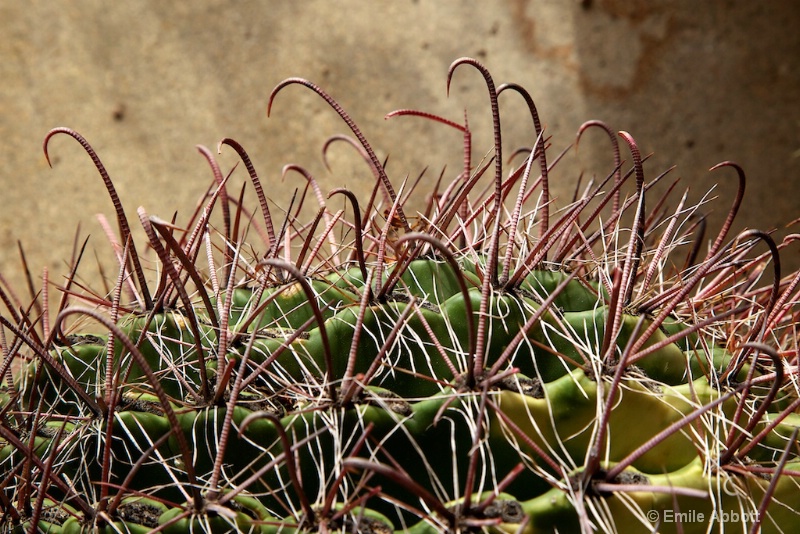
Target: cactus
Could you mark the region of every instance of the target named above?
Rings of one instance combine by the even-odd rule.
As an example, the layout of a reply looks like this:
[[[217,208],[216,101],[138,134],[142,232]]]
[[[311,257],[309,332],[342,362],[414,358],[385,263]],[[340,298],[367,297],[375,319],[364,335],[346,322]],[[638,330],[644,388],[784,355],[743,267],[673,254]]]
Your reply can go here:
[[[254,167],[243,147],[229,138],[219,143],[242,159],[258,201],[255,211],[244,207],[245,191],[229,197],[228,180],[211,151],[200,148],[215,177],[197,212],[183,228],[138,210],[157,280],[150,281],[113,183],[91,146],[80,134],[62,127],[51,131],[43,142],[46,156],[53,135],[69,135],[90,154],[114,203],[121,235],[112,237],[119,273],[107,292],[80,292],[74,286],[83,250],[76,253],[55,314],[48,309],[48,275],[29,304],[0,287],[7,314],[0,316],[3,355],[0,433],[0,505],[3,531],[64,533],[369,532],[629,532],[786,531],[800,520],[796,306],[800,274],[781,276],[778,244],[765,232],[750,230],[731,238],[727,235],[744,193],[744,171],[731,161],[715,166],[737,172],[740,190],[723,226],[704,252],[705,221],[696,206],[645,203],[647,190],[669,174],[645,182],[643,160],[633,137],[593,120],[582,125],[578,139],[591,127],[609,134],[616,166],[557,211],[547,183],[558,159],[551,158],[531,96],[515,83],[496,87],[484,65],[464,57],[451,64],[447,81],[461,65],[474,67],[484,77],[492,104],[495,144],[492,159],[473,168],[469,126],[411,109],[388,114],[417,116],[457,129],[464,137],[464,169],[448,186],[438,180],[423,213],[410,219],[407,200],[417,183],[395,190],[376,154],[346,112],[318,86],[297,77],[284,81],[270,94],[269,107],[288,85],[302,84],[329,102],[353,132],[346,140],[358,150],[375,176],[375,189],[366,204],[345,188],[323,196],[314,178],[297,165],[309,185],[275,220]],[[523,96],[536,130],[522,162],[505,174],[497,99],[509,90]],[[299,207],[310,188],[320,206],[315,218],[302,220]],[[264,248],[244,242],[248,234],[260,235]],[[622,161],[619,138],[631,161]]]

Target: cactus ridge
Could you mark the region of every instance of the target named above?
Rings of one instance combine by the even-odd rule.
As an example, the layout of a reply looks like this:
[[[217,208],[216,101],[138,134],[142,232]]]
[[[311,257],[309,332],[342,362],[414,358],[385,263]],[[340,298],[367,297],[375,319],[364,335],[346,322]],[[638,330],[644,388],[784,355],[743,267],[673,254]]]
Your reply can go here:
[[[575,145],[590,127],[607,132],[615,155],[613,168],[564,205],[552,196],[549,184],[567,150],[552,158],[532,97],[518,84],[495,85],[488,70],[474,59],[460,58],[448,69],[448,84],[467,64],[480,72],[490,93],[495,145],[491,158],[473,167],[470,126],[425,112],[399,109],[386,117],[417,116],[462,132],[465,166],[449,185],[438,180],[421,213],[412,217],[408,200],[425,182],[394,187],[370,144],[340,105],[315,84],[295,77],[280,83],[269,97],[269,110],[287,86],[297,84],[316,92],[339,114],[356,137],[334,136],[355,146],[376,178],[372,196],[365,200],[340,187],[325,197],[314,177],[298,165],[284,167],[303,175],[306,187],[275,218],[248,152],[232,138],[222,140],[243,162],[261,214],[244,206],[247,182],[237,195],[215,154],[199,146],[214,176],[207,194],[184,227],[137,210],[147,238],[147,254],[137,252],[124,209],[98,156],[84,138],[68,128],[53,129],[43,147],[59,132],[76,139],[91,156],[115,205],[121,236],[109,232],[120,268],[106,293],[74,290],[83,251],[76,252],[57,311],[48,306],[46,270],[41,293],[26,304],[0,286],[6,313],[0,316],[3,388],[0,394],[0,524],[5,531],[65,533],[490,532],[698,532],[736,530],[783,532],[800,521],[797,362],[798,273],[782,276],[779,254],[795,237],[776,244],[767,232],[748,230],[732,238],[727,234],[744,195],[744,171],[729,161],[739,178],[739,191],[724,225],[705,252],[705,203],[687,207],[685,194],[672,209],[666,202],[677,181],[654,204],[646,194],[667,180],[669,170],[648,181],[635,138],[595,120],[581,126]],[[503,160],[498,95],[510,89],[524,97],[534,123],[535,140],[517,167]],[[146,280],[147,265],[155,265],[156,280]],[[619,139],[631,160],[621,158]],[[256,234],[264,243],[244,241]]]

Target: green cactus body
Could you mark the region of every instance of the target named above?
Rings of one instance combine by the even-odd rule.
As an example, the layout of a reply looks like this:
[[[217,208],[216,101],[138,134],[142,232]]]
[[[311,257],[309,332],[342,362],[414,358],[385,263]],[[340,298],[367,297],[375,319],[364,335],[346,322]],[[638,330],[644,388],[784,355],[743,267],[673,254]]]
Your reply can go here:
[[[215,178],[215,192],[183,231],[138,210],[159,275],[153,294],[120,204],[115,206],[127,252],[111,294],[82,297],[69,288],[66,308],[23,318],[5,293],[2,319],[3,379],[0,400],[0,527],[4,532],[111,533],[480,532],[714,532],[750,530],[785,532],[800,521],[797,364],[797,274],[775,280],[762,273],[777,261],[778,247],[768,235],[750,230],[730,240],[723,229],[704,258],[690,243],[707,241],[685,211],[646,210],[644,170],[635,140],[621,132],[633,160],[556,213],[545,187],[548,176],[529,182],[530,158],[507,174],[497,145],[494,183],[490,166],[464,169],[450,186],[437,188],[421,217],[410,218],[375,154],[352,125],[378,183],[369,202],[360,206],[351,192],[336,189],[311,225],[293,207],[277,227],[249,158],[235,140],[222,141],[244,159],[264,217],[230,200],[226,183]],[[242,242],[247,227],[258,229],[265,246]],[[469,131],[445,119],[405,109],[390,115],[419,115]],[[290,78],[274,91],[298,82],[332,100],[310,82]],[[470,64],[492,80],[480,63],[462,58],[451,67]],[[76,138],[96,158],[85,139],[69,129],[53,130]],[[531,153],[547,169],[546,151],[539,145]],[[217,160],[203,149],[215,175],[224,175]],[[330,209],[339,193],[346,198],[343,212]],[[756,253],[758,242],[766,242],[771,254]],[[207,221],[221,210],[222,224]],[[635,177],[635,192],[623,181]]]
[[[740,529],[742,525],[752,522],[758,515],[757,511],[748,511],[747,497],[756,498],[762,496],[768,484],[765,480],[710,476],[700,461],[695,461],[690,464],[669,474],[630,476],[642,490],[625,493],[625,499],[616,496],[608,498],[594,497],[595,502],[603,498],[607,520],[616,530],[634,533],[652,532],[652,523],[658,523],[658,532],[671,533],[675,532],[698,533],[706,532],[710,523],[728,529]],[[540,497],[521,503],[523,509],[532,520],[521,532],[530,533],[580,531],[579,519],[573,504],[564,492],[553,489]],[[672,486],[706,491],[710,484],[724,486],[727,490],[716,503],[708,499],[671,495],[662,491],[664,487]],[[769,522],[763,525],[763,531],[772,531],[794,524],[795,510],[785,509],[770,515]],[[795,484],[786,479],[775,488],[775,502],[789,503],[794,500],[789,494],[796,491]],[[509,525],[506,532],[518,532],[516,525]],[[638,513],[631,513],[632,503],[639,509]],[[659,491],[648,491],[648,486],[656,486]]]

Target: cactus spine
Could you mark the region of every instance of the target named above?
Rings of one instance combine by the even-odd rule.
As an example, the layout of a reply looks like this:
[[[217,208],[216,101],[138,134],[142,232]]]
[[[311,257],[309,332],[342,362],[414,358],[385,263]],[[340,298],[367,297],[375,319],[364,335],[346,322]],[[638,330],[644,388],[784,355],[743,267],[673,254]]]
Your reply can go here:
[[[296,206],[284,207],[278,226],[246,150],[230,138],[221,141],[244,161],[261,214],[228,195],[228,180],[210,150],[200,148],[214,174],[213,188],[185,229],[138,210],[159,273],[152,291],[124,211],[105,168],[83,136],[62,127],[47,135],[66,134],[79,141],[95,163],[113,200],[119,223],[119,275],[109,294],[75,295],[76,259],[52,323],[45,298],[27,305],[0,288],[7,314],[0,316],[3,354],[0,435],[0,506],[4,531],[65,533],[304,532],[627,532],[785,531],[800,520],[797,369],[798,273],[781,277],[778,244],[760,230],[727,236],[744,190],[744,172],[732,162],[720,164],[739,175],[739,194],[725,225],[704,253],[703,219],[681,199],[674,211],[645,203],[647,190],[667,173],[645,182],[643,161],[633,137],[594,120],[582,126],[608,132],[617,160],[612,172],[556,211],[548,183],[553,165],[531,96],[516,84],[496,87],[488,71],[474,59],[453,62],[447,80],[464,64],[483,74],[491,99],[496,139],[492,161],[472,168],[469,127],[430,114],[402,109],[389,115],[419,115],[460,130],[465,138],[465,168],[449,185],[438,183],[413,227],[406,213],[405,190],[396,191],[379,160],[355,124],[332,98],[306,79],[287,79],[270,94],[269,107],[287,85],[302,84],[328,101],[353,131],[350,139],[376,176],[375,192],[365,205],[346,189],[336,189],[325,199],[313,178],[300,168],[321,206],[311,222],[298,219]],[[505,174],[496,98],[508,89],[520,93],[529,105],[537,136],[521,164]],[[256,232],[263,237],[263,251],[243,239]],[[618,139],[631,155],[628,164],[620,156]],[[221,225],[208,222],[221,210]]]

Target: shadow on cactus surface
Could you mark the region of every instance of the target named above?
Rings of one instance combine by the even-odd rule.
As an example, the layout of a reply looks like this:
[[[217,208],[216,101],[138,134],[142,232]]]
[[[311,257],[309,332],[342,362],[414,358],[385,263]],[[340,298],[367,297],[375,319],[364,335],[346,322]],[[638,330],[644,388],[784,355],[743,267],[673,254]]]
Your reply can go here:
[[[287,79],[272,90],[269,109],[290,85],[303,85],[328,101],[353,134],[340,137],[361,154],[376,180],[369,199],[338,188],[325,197],[310,173],[295,165],[308,184],[289,205],[272,210],[245,149],[230,138],[220,142],[219,151],[234,151],[249,175],[236,193],[210,150],[199,147],[214,175],[208,193],[185,226],[137,211],[148,243],[133,243],[132,225],[99,158],[81,135],[64,127],[52,130],[43,142],[46,155],[58,133],[74,138],[92,158],[114,203],[120,233],[107,231],[120,266],[105,289],[91,291],[75,282],[83,252],[78,245],[57,311],[48,308],[48,273],[30,302],[1,286],[2,404],[0,424],[0,506],[3,532],[101,533],[324,532],[791,532],[800,521],[797,362],[798,274],[781,275],[779,254],[792,237],[779,244],[761,230],[727,235],[746,188],[743,170],[727,161],[711,169],[739,188],[726,222],[717,235],[706,236],[702,208],[674,195],[646,198],[651,185],[672,180],[668,172],[647,179],[634,137],[595,120],[582,125],[577,139],[590,130],[606,135],[616,163],[605,175],[578,186],[571,202],[550,198],[549,181],[574,148],[552,155],[530,95],[516,84],[496,85],[482,64],[466,57],[452,63],[447,77],[483,74],[492,106],[495,146],[490,158],[473,166],[469,126],[418,110],[393,111],[463,133],[464,167],[450,183],[440,178],[427,192],[418,179],[396,187],[357,126],[331,97],[306,79]],[[532,117],[531,147],[503,156],[498,98],[524,98]],[[424,212],[409,217],[409,198],[427,195]],[[317,203],[316,216],[304,221],[299,206]]]

